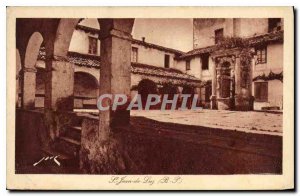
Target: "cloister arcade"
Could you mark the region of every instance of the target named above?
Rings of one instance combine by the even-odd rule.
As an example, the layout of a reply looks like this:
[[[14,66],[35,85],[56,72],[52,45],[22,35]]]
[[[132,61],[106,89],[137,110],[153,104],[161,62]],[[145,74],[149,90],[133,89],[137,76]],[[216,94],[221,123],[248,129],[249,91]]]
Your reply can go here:
[[[42,42],[45,46],[46,58],[45,60],[46,64],[44,72],[45,88],[45,110],[56,111],[73,111],[73,102],[74,92],[80,93],[80,89],[74,89],[74,77],[77,77],[79,73],[74,74],[74,65],[68,61],[67,54],[74,29],[80,19],[17,19],[16,31],[17,63],[17,69],[19,73],[17,77],[21,84],[21,92],[22,96],[21,105],[22,109],[33,109],[35,106],[36,84],[37,71],[36,62]],[[101,39],[101,71],[99,91],[100,94],[107,93],[119,93],[130,94],[130,71],[131,31],[134,23],[134,19],[98,19],[101,29],[101,34],[98,39]],[[114,112],[100,112],[99,117],[99,129],[103,138],[108,136],[110,124],[114,119]],[[121,118],[129,118],[129,113],[122,112]],[[39,75],[37,79],[42,79]]]

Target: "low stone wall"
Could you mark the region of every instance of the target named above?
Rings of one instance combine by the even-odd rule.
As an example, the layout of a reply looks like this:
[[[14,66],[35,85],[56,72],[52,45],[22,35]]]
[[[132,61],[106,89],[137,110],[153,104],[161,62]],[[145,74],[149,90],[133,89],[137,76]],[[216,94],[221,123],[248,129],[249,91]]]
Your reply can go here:
[[[24,165],[32,164],[37,160],[41,159],[41,152],[40,150],[42,146],[47,144],[50,140],[49,134],[46,132],[47,128],[44,118],[44,113],[40,111],[27,110],[17,109],[16,114],[16,152],[15,156],[16,160],[16,173],[24,167]],[[14,130],[9,130],[12,131]]]
[[[15,153],[16,163],[16,173],[32,173],[32,164],[39,160],[43,157],[42,149],[51,149],[51,143],[59,136],[60,132],[64,131],[64,126],[78,120],[74,118],[74,113],[70,113],[66,112],[62,113],[50,111],[44,111],[43,109],[29,110],[20,109],[16,109],[16,142],[15,140],[16,147]]]

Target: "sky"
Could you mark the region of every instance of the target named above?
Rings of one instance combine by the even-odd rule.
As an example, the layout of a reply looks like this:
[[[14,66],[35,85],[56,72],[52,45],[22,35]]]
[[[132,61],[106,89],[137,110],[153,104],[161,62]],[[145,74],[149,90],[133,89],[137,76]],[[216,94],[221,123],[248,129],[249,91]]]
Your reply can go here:
[[[134,39],[142,40],[142,37],[145,37],[145,41],[151,43],[174,49],[180,50],[186,52],[192,50],[193,44],[193,23],[192,19],[145,19],[139,18],[135,20],[132,33]],[[96,19],[84,19],[80,24],[88,26],[99,29],[99,25]]]

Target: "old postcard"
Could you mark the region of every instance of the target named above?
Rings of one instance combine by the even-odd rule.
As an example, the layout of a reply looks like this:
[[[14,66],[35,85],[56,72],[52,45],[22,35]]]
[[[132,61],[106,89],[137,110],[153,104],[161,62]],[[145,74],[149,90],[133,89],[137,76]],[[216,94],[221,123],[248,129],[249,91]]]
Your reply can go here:
[[[294,21],[293,7],[11,7],[7,7],[7,185],[7,189],[52,190],[278,190],[294,188]]]

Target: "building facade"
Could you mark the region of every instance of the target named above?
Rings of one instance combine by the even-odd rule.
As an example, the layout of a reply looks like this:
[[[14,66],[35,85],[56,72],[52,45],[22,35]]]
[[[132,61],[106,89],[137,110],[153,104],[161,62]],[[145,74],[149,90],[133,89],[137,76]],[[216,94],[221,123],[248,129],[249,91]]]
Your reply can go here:
[[[243,19],[228,18],[224,19],[194,19],[194,49],[186,53],[178,58],[176,67],[181,70],[198,78],[202,81],[201,92],[201,102],[209,107],[212,107],[211,97],[216,95],[219,100],[225,98],[220,95],[213,94],[213,90],[217,91],[222,89],[229,92],[225,97],[230,97],[230,91],[234,91],[232,97],[240,95],[249,99],[249,105],[253,101],[253,105],[254,109],[282,109],[283,91],[283,19],[278,18],[248,19]],[[232,78],[228,72],[229,80],[236,80],[232,82],[220,82],[218,73],[224,69],[217,66],[216,57],[233,58],[241,59],[235,54],[245,50],[246,46],[252,58],[248,73],[242,70],[240,74],[240,68],[234,69],[235,65],[231,65],[232,69],[227,69],[233,72]],[[247,84],[242,84],[245,79]],[[234,108],[234,104],[229,107]],[[231,64],[229,59],[228,63]],[[243,74],[246,76],[244,79]]]
[[[138,93],[141,94],[144,103],[149,93],[161,95],[164,94],[174,94],[187,93],[191,94],[200,93],[201,82],[199,78],[183,72],[175,68],[176,66],[176,59],[185,52],[149,43],[143,38],[140,40],[132,39],[131,64],[131,97]],[[99,87],[101,59],[100,51],[99,30],[79,23],[76,27],[73,33],[69,48],[68,57],[70,62],[74,64],[74,109],[95,109],[99,92]],[[36,77],[36,85],[35,108],[44,108],[45,94],[45,48],[42,43],[39,53],[36,65],[37,70]],[[19,89],[19,100],[21,100],[22,93]],[[18,102],[20,107],[21,101]],[[190,99],[188,103],[192,103]]]
[[[150,93],[159,94],[199,94],[198,104],[206,108],[247,110],[258,109],[282,109],[283,87],[283,20],[278,18],[268,19],[246,19],[225,18],[221,19],[194,19],[193,50],[186,52],[150,43],[143,36],[140,40],[132,39],[131,64],[131,97],[138,93],[142,95],[143,101]],[[99,34],[99,27],[90,27],[79,23],[74,30],[69,48],[68,58],[74,65],[74,108],[96,108],[97,97],[99,93],[99,85],[101,60]],[[36,65],[37,69],[35,107],[44,107],[45,87],[45,50],[42,44]],[[245,47],[250,57],[245,62]]]

